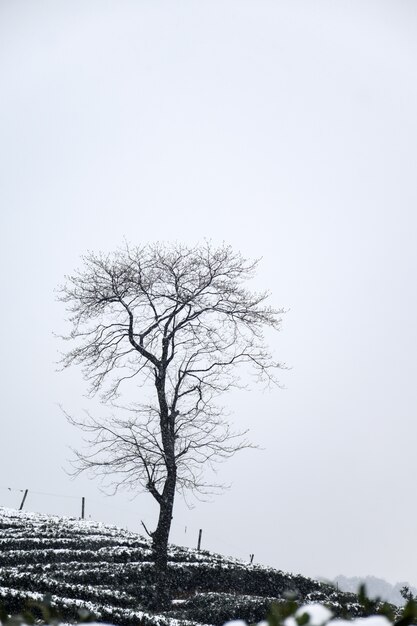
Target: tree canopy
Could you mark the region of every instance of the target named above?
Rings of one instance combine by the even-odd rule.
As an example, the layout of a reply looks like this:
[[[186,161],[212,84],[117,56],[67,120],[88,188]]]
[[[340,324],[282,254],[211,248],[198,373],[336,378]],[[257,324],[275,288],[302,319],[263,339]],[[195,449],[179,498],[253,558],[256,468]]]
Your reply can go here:
[[[252,293],[244,285],[255,273],[258,261],[249,261],[226,245],[215,248],[207,243],[199,246],[152,244],[140,247],[126,246],[111,254],[89,253],[83,257],[83,267],[67,278],[60,290],[60,300],[66,304],[72,329],[65,339],[74,344],[63,356],[62,366],[81,365],[92,395],[99,394],[103,402],[119,405],[123,384],[130,380],[141,388],[139,401],[124,407],[128,414],[99,418],[69,419],[88,433],[89,450],[77,452],[77,471],[89,470],[102,477],[111,479],[116,489],[121,486],[147,489],[159,504],[160,514],[157,529],[151,533],[156,553],[164,544],[165,556],[176,489],[202,491],[209,487],[202,471],[206,466],[229,456],[249,443],[238,433],[232,432],[217,402],[217,397],[239,384],[239,365],[251,365],[259,380],[276,382],[275,372],[282,365],[273,359],[264,341],[263,328],[279,329],[282,311],[266,305],[267,293]]]

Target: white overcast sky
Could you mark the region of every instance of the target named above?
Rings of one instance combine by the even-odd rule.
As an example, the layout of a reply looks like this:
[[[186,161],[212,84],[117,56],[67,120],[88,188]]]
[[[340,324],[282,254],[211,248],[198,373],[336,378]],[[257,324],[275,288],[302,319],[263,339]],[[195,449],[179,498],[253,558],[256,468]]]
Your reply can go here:
[[[151,526],[156,514],[149,496],[105,498],[87,477],[71,481],[62,469],[81,436],[65,422],[57,403],[76,413],[90,406],[79,370],[55,373],[60,344],[51,333],[65,331],[64,310],[55,300],[54,289],[77,265],[85,250],[113,250],[126,238],[136,245],[157,240],[194,244],[205,238],[228,243],[248,257],[263,257],[253,288],[269,288],[272,304],[288,309],[280,334],[269,338],[276,357],[293,367],[282,375],[285,390],[234,393],[223,399],[237,425],[250,426],[253,440],[265,449],[246,452],[220,467],[219,477],[233,487],[210,503],[197,503],[191,511],[178,501],[174,516],[172,539],[193,546],[202,527],[204,547],[271,565],[284,570],[325,577],[371,574],[417,584],[414,562],[417,549],[416,364],[417,340],[416,247],[417,155],[417,2],[413,0],[194,0],[42,1],[0,0],[0,172],[2,309],[0,505],[17,506],[22,494],[6,488],[30,488],[27,509],[78,516],[81,495],[86,496],[88,516],[139,530],[141,518]]]

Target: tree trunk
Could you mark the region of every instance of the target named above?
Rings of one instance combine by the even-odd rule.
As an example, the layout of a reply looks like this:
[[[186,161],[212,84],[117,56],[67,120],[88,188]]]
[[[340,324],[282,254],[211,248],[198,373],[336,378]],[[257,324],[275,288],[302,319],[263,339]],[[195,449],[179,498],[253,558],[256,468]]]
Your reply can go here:
[[[167,556],[169,534],[171,525],[173,502],[161,505],[157,528],[153,534],[152,548],[155,572],[155,595],[153,602],[154,608],[163,609],[168,609],[171,605],[171,595],[170,582],[168,572],[168,554]]]
[[[162,499],[160,503],[160,509],[158,523],[156,529],[152,534],[152,548],[155,572],[155,590],[154,597],[151,598],[152,608],[162,610],[167,609],[171,607],[171,588],[168,570],[168,542],[172,520],[176,480],[176,468],[174,467],[169,473],[164,487]]]
[[[167,343],[164,341],[163,358],[163,365],[157,374],[155,383],[157,392],[160,410],[160,423],[162,442],[164,451],[167,474],[163,490],[159,502],[160,509],[157,527],[152,534],[152,548],[155,572],[155,592],[152,600],[153,608],[163,610],[171,607],[171,588],[168,570],[168,542],[171,526],[177,475],[175,456],[174,422],[169,414],[168,405],[165,390]]]

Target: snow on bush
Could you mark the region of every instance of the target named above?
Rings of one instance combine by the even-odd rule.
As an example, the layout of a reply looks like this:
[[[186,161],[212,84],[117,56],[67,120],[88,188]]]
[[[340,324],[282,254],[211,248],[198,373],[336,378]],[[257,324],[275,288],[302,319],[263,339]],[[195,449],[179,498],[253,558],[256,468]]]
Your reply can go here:
[[[352,620],[342,619],[333,619],[334,615],[325,605],[318,604],[303,605],[298,608],[293,615],[281,620],[276,621],[272,619],[259,622],[257,626],[393,626],[393,624],[385,615],[374,615],[366,617],[354,618]],[[232,620],[224,624],[224,626],[248,626],[246,622],[242,620]]]
[[[0,603],[9,615],[19,613],[27,602],[41,600],[45,594],[51,595],[51,606],[65,622],[77,621],[79,610],[88,610],[91,619],[122,626],[171,626],[191,624],[209,624],[219,626],[237,617],[251,624],[259,622],[267,615],[272,604],[285,606],[289,592],[302,605],[325,605],[333,612],[333,617],[362,617],[378,611],[361,606],[357,596],[340,592],[330,586],[308,578],[257,565],[250,565],[240,560],[208,552],[170,545],[169,550],[169,570],[173,603],[171,609],[162,615],[154,615],[147,611],[147,603],[155,581],[149,541],[135,533],[97,522],[52,516],[0,508]],[[274,621],[271,626],[303,626],[298,615],[290,614],[295,622]],[[385,626],[379,623],[365,626]]]
[[[264,620],[258,623],[257,626],[393,626],[393,624],[388,618],[383,615],[374,615],[350,620],[342,619],[334,619],[333,613],[326,607],[320,604],[302,605],[297,609],[292,616],[277,621],[272,618],[268,621]],[[169,619],[161,615],[155,616],[151,616],[144,613],[136,613],[134,617],[141,626],[153,624],[153,626],[192,626],[193,622],[183,620]],[[233,620],[225,623],[224,626],[248,626],[247,622],[240,620]],[[13,618],[13,626],[32,626],[17,618]],[[89,622],[89,626],[114,626],[105,622]],[[76,623],[72,624],[66,623],[61,626],[80,626]],[[8,626],[7,623],[3,624],[0,620],[0,626]],[[54,621],[54,626],[58,623]]]

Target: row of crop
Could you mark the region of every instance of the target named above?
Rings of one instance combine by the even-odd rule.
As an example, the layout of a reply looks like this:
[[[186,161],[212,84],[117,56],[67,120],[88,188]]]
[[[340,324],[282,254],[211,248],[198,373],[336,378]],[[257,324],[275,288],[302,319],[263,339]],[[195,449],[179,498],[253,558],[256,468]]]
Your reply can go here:
[[[48,592],[53,591],[61,595],[66,595],[94,599],[100,598],[102,588],[107,588],[109,592],[107,599],[112,601],[112,597],[120,596],[118,590],[122,589],[126,596],[130,596],[135,600],[129,600],[126,604],[145,602],[148,598],[148,590],[154,583],[154,571],[153,564],[149,563],[145,564],[139,563],[132,567],[128,567],[133,564],[111,566],[111,564],[105,563],[94,569],[83,568],[79,570],[65,570],[65,564],[61,564],[60,568],[53,570],[50,566],[43,572],[37,569],[10,567],[1,568],[0,578],[9,586],[14,586],[31,590],[38,590],[42,584],[42,591]],[[116,600],[111,604],[119,604]],[[88,595],[83,591],[88,589]]]
[[[101,567],[93,569],[82,569],[78,571],[65,571],[65,569],[51,573],[56,580],[75,586],[82,588],[84,586],[99,587],[104,586],[109,588],[120,589],[140,600],[146,600],[147,590],[154,584],[155,578],[154,568],[152,563],[141,563],[133,567],[126,567],[125,565]]]
[[[45,547],[49,549],[80,549],[82,548],[94,550],[106,547],[116,548],[121,547],[141,549],[149,553],[149,546],[138,540],[123,539],[107,537],[91,536],[86,535],[82,537],[73,536],[64,538],[55,536],[33,537],[28,536],[24,537],[0,537],[0,551],[9,550],[30,550]]]
[[[231,567],[227,563],[221,566],[209,563],[194,564],[170,564],[169,568],[173,595],[182,595],[193,594],[196,589],[202,592],[226,592],[242,595],[282,597],[286,592],[295,592],[300,599],[310,601],[330,601],[336,605],[340,598],[343,607],[348,600],[346,594],[339,594],[332,588],[303,577],[291,576],[272,570],[266,570],[258,566],[246,567]],[[12,576],[26,571],[30,577],[40,573],[42,569],[57,581],[57,585],[63,594],[64,587],[61,582],[81,589],[88,586],[102,586],[122,588],[129,594],[143,600],[147,590],[154,582],[153,562],[119,563],[98,562],[90,565],[77,562],[65,563],[47,564],[44,568],[39,564],[15,566],[3,569],[5,574]],[[356,598],[352,594],[351,603],[355,603]],[[91,597],[97,597],[93,591]]]
[[[236,566],[232,567],[228,564],[198,563],[169,563],[169,570],[174,592],[187,593],[197,590],[202,591],[226,592],[264,596],[281,597],[285,592],[292,591],[298,594],[300,598],[306,597],[309,593],[327,591],[322,584],[300,576],[289,576],[278,571],[264,569],[257,566],[251,567]],[[151,561],[134,563],[130,562],[124,564],[96,562],[96,567],[88,567],[82,563],[77,569],[75,563],[71,563],[66,570],[66,564],[61,561],[60,568],[53,572],[54,578],[73,584],[87,585],[130,586],[145,586],[153,583],[153,565]],[[56,557],[56,552],[52,551],[52,555]],[[50,560],[44,559],[51,566]],[[34,565],[38,561],[34,557]],[[15,565],[11,559],[10,564]]]
[[[24,522],[20,523],[12,523],[0,517],[0,531],[2,536],[23,534],[26,536],[56,536],[101,536],[112,537],[116,539],[138,540],[140,538],[144,544],[150,543],[138,534],[122,530],[118,532],[111,527],[105,527],[100,524],[95,527],[78,525],[69,525],[54,523],[49,523],[33,524]]]
[[[126,537],[121,534],[118,536],[114,536],[110,534],[89,532],[79,532],[66,528],[57,528],[57,527],[42,529],[30,527],[20,527],[16,528],[0,529],[1,536],[5,538],[14,538],[34,537],[45,538],[49,537],[64,538],[69,538],[78,537],[82,539],[85,537],[104,537],[117,540],[122,538],[124,540],[129,540],[129,537]],[[148,544],[147,540],[141,539],[145,546]]]
[[[86,546],[89,550],[107,546],[112,547],[140,548],[148,552],[150,548],[150,542],[137,535],[121,536],[117,537],[112,534],[82,533],[81,536],[69,530],[66,532],[57,528],[40,530],[24,528],[17,531],[6,532],[1,530],[0,547],[1,551],[13,549],[33,549],[44,545],[48,548],[62,549],[64,546],[68,548]],[[188,562],[199,561],[204,561],[239,563],[238,559],[227,558],[204,551],[198,551],[183,547],[170,545],[169,550],[169,559],[173,561],[184,561]],[[58,532],[51,532],[53,530]]]
[[[126,608],[120,605],[115,605],[111,598],[99,597],[95,598],[91,597],[64,596],[62,592],[57,594],[53,593],[53,606],[59,609],[62,615],[70,619],[76,618],[79,609],[86,609],[97,619],[108,621],[126,626],[134,626],[135,621],[143,626],[176,626],[180,624],[189,625],[196,622],[206,622],[209,616],[210,623],[218,626],[226,621],[238,618],[245,619],[249,624],[259,621],[265,617],[272,602],[282,602],[281,598],[219,593],[202,593],[190,598],[170,611],[166,615],[151,616],[137,607]],[[0,596],[10,612],[16,612],[20,610],[23,600],[29,598],[40,600],[43,595],[38,592],[34,592],[2,586],[0,590]],[[335,616],[342,615],[336,598],[322,596],[308,597],[309,601],[320,600],[332,609]],[[349,612],[351,616],[361,616],[365,615],[363,607],[357,603],[349,606]]]
[[[13,560],[9,566],[5,565],[2,569],[11,575],[20,574],[26,572],[32,575],[44,572],[49,574],[58,580],[62,580],[71,584],[114,585],[138,584],[142,580],[153,583],[154,566],[152,561],[144,561],[121,563],[113,563],[106,561],[101,561],[86,563],[78,561],[47,563],[43,566],[40,562],[15,564]],[[187,590],[193,587],[195,580],[207,590],[220,579],[222,583],[235,577],[242,581],[242,573],[245,568],[238,568],[232,569],[228,566],[210,563],[191,563],[187,564],[169,563],[169,569],[174,587],[179,585]]]
[[[125,589],[130,588],[134,590],[140,587],[142,580],[146,585],[153,582],[154,565],[152,561],[144,562],[114,563],[99,561],[94,563],[69,562],[65,563],[60,562],[43,564],[37,563],[10,565],[1,568],[1,575],[13,577],[24,575],[35,577],[40,574],[48,575],[58,581],[62,581],[73,585],[114,586]],[[132,591],[135,596],[136,591]]]
[[[60,579],[64,579],[69,576],[74,576],[78,575],[87,576],[90,572],[97,573],[103,572],[136,571],[144,567],[152,567],[152,562],[132,562],[121,564],[110,563],[107,561],[99,561],[91,563],[81,563],[78,561],[63,562],[50,563],[22,563],[14,565],[6,565],[1,568],[0,572],[8,572],[12,574],[25,572],[34,574],[39,573],[48,573]]]
[[[232,565],[243,565],[242,561],[206,551],[201,551],[193,550],[176,546],[169,546],[168,553],[169,560],[176,562],[200,562],[223,563],[228,563]]]
[[[94,534],[118,537],[137,539],[138,535],[130,531],[112,526],[108,526],[100,522],[88,520],[82,520],[74,518],[64,518],[54,517],[38,514],[27,514],[23,512],[13,512],[13,514],[5,513],[5,509],[0,509],[0,529],[5,531],[10,530],[18,531],[19,529],[29,533],[32,528],[36,533],[46,531],[53,534],[54,531],[63,532],[69,532],[72,534]]]
[[[285,602],[285,598],[268,597],[222,593],[209,592],[205,593],[199,593],[189,598],[168,613],[172,616],[200,621],[204,621],[210,615],[210,623],[219,626],[237,618],[244,620],[249,624],[259,622],[265,619],[273,603],[278,604]],[[366,613],[365,607],[358,602],[357,596],[354,597],[355,601],[350,603],[341,604],[339,595],[335,592],[328,594],[321,592],[313,592],[304,598],[303,603],[322,603],[332,610],[334,617],[363,617]]]
[[[67,518],[56,518],[34,514],[27,514],[23,512],[4,515],[4,510],[0,509],[0,533],[3,540],[0,544],[0,549],[29,549],[44,543],[50,542],[47,548],[77,546],[76,541],[80,541],[80,546],[91,542],[91,550],[99,545],[120,545],[150,550],[150,542],[139,535],[125,530],[107,526],[101,523]],[[179,546],[170,545],[169,550],[169,558],[173,561],[208,561],[239,563],[237,559],[226,558],[220,555]]]
[[[300,597],[305,597],[308,593],[321,590],[320,584],[302,577],[294,577],[289,580],[288,576],[282,573],[255,567],[249,568],[207,563],[179,564],[170,563],[169,569],[172,586],[175,593],[193,592],[193,590],[226,592],[264,596],[281,597],[285,591],[296,591]],[[124,588],[133,586],[142,587],[153,583],[154,572],[152,562],[128,563],[118,567],[112,563],[102,564],[95,568],[86,568],[83,564],[79,570],[75,569],[73,565],[66,571],[65,564],[61,561],[60,570],[55,572],[53,577],[72,585],[105,585],[109,586],[118,585]],[[35,563],[39,562],[34,550],[31,554]],[[50,563],[49,559],[43,554],[44,560]],[[57,556],[56,552],[52,551],[52,556]],[[10,559],[10,565],[15,563]]]
[[[69,621],[78,621],[80,616],[80,610],[87,610],[91,616],[98,621],[111,623],[117,626],[162,626],[197,626],[195,622],[187,620],[179,620],[175,618],[160,614],[150,614],[144,611],[123,608],[105,604],[86,602],[83,600],[52,595],[51,602],[51,607],[58,611],[61,617]],[[0,587],[0,597],[3,606],[7,612],[16,614],[20,612],[25,602],[32,600],[39,602],[42,600],[42,595],[38,593],[28,592],[22,592],[18,590],[10,588]]]
[[[102,564],[97,568],[74,570],[67,571],[64,569],[60,572],[54,572],[54,577],[58,580],[62,580],[71,584],[84,585],[103,585],[125,589],[138,589],[154,582],[154,567],[152,562],[147,563],[127,564],[116,564],[112,566],[108,564],[104,568]]]
[[[76,595],[64,596],[52,589],[52,606],[60,610],[61,615],[66,618],[73,619],[77,617],[79,609],[86,609],[97,619],[127,626],[134,626],[134,620],[144,626],[153,626],[157,625],[176,626],[180,624],[191,626],[197,622],[206,623],[209,615],[210,624],[219,625],[237,617],[244,619],[249,623],[259,621],[264,618],[272,602],[278,601],[274,598],[240,596],[232,594],[199,594],[165,615],[151,616],[138,607],[127,608],[120,605],[116,605],[106,598],[78,597]],[[23,600],[30,598],[40,601],[42,594],[38,592],[33,593],[29,590],[25,590],[2,586],[0,590],[0,596],[10,612],[16,612],[20,610]]]
[[[75,561],[86,562],[105,561],[117,563],[124,563],[130,561],[145,561],[150,559],[152,554],[150,550],[146,551],[141,549],[124,547],[106,547],[95,550],[59,549],[51,549],[47,548],[43,549],[23,550],[5,550],[0,553],[0,566],[3,565],[23,563],[46,563]]]
[[[130,541],[135,542],[140,541],[145,547],[150,544],[149,540],[144,538],[138,534],[121,532],[117,535],[110,532],[98,532],[98,530],[81,529],[81,530],[58,526],[54,526],[41,528],[29,526],[22,526],[4,529],[0,531],[2,537],[15,537],[19,538],[24,537],[58,537],[66,538],[77,537],[82,538],[87,537],[113,539],[115,542],[120,541]]]
[[[32,546],[29,541],[25,549],[7,549],[10,544],[2,543],[0,553],[0,566],[25,564],[46,564],[76,562],[86,564],[102,561],[112,563],[147,562],[152,560],[152,552],[149,548],[145,549],[121,545],[97,547],[91,546],[84,548],[78,544],[74,547],[57,547],[52,540],[45,543],[45,548],[41,548],[35,542]],[[243,564],[231,563],[218,560],[204,560],[202,556],[199,560],[193,559],[192,553],[187,553],[183,559],[180,552],[170,552],[168,556],[169,561],[172,565],[196,567],[215,567],[219,566],[235,568],[247,567]]]
[[[336,591],[333,587],[299,575],[290,575],[277,570],[263,568],[259,566],[232,566],[225,564],[212,566],[206,562],[204,565],[188,564],[181,566],[170,564],[171,578],[174,582],[174,588],[184,592],[199,591],[225,592],[234,594],[267,597],[283,597],[289,593],[293,594],[301,600],[308,598],[312,601],[319,601],[325,598],[333,603],[339,602],[344,605],[349,601],[355,603],[358,598],[353,594],[347,594]]]
[[[253,624],[265,619],[272,604],[281,601],[278,598],[254,596],[220,593],[209,592],[207,593],[200,593],[190,598],[170,611],[168,614],[180,619],[189,619],[204,623],[209,615],[211,625],[219,626],[237,618],[244,620],[249,624]]]
[[[264,596],[281,597],[284,592],[296,589],[301,596],[315,589],[318,583],[302,578],[289,581],[287,576],[280,572],[266,571],[260,568],[234,567],[221,564],[210,566],[206,563],[190,565],[179,566],[171,565],[172,576],[171,577],[180,588],[185,591],[192,590],[226,592]]]
[[[23,572],[17,573],[12,573],[9,571],[0,571],[0,586],[16,588],[21,590],[55,594],[72,598],[77,598],[88,601],[106,601],[117,606],[132,607],[136,607],[138,603],[138,598],[123,591],[117,589],[102,586],[96,587],[89,585],[72,584],[61,580],[57,580],[50,576],[43,574],[36,574]]]

